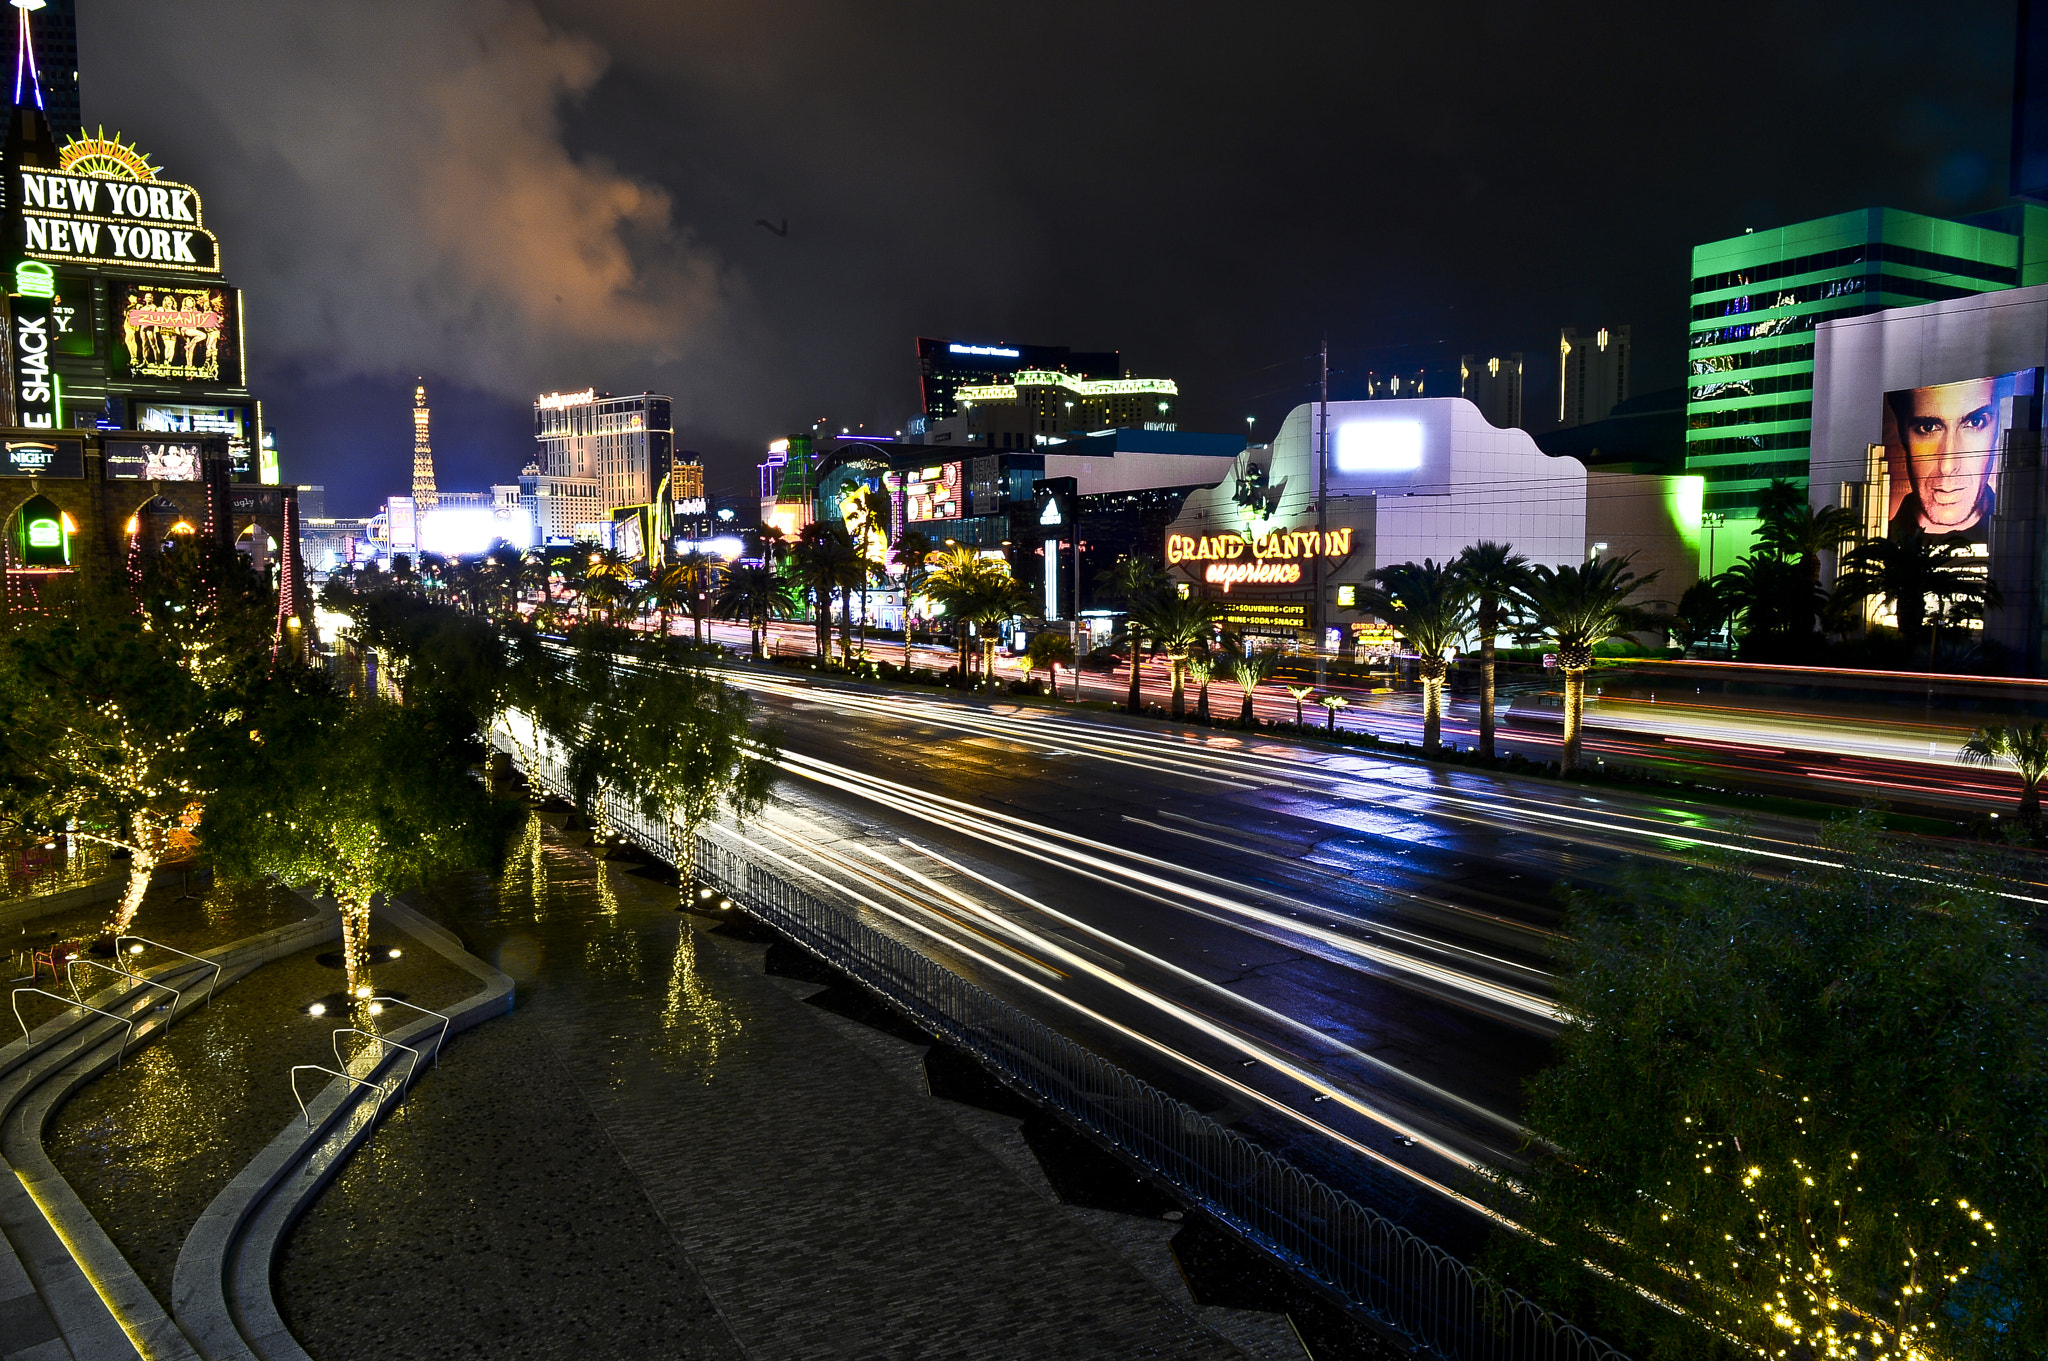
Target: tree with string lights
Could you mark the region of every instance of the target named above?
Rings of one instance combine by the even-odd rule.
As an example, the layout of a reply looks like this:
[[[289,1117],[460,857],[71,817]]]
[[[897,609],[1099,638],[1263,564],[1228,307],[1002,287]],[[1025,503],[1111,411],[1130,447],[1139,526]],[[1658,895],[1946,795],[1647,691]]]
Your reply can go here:
[[[1615,900],[1582,893],[1572,899],[1559,1000],[1558,1062],[1531,1085],[1531,1170],[1507,1209],[1532,1234],[1500,1249],[1508,1279],[1655,1358],[1732,1354],[1896,1360],[2040,1357],[2048,1345],[2048,980],[2025,911],[2003,894],[2015,868],[1994,858],[1950,858],[1889,840],[1868,813],[1833,824],[1808,863],[1754,860],[1742,846],[1697,865],[1645,877]]]

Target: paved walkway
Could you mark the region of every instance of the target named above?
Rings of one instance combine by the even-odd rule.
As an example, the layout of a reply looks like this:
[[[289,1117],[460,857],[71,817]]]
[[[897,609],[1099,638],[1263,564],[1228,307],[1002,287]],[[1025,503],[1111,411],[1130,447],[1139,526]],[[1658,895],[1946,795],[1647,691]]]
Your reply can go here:
[[[1286,1325],[1260,1315],[1222,1320],[1246,1347],[1225,1340],[1175,1281],[1141,1269],[990,1144],[989,1132],[916,1089],[903,1058],[916,1052],[796,1000],[803,989],[759,972],[759,949],[683,929],[668,890],[595,865],[553,836],[534,838],[503,877],[420,902],[520,982],[521,1010],[466,1037],[304,1221],[282,1271],[286,1315],[315,1357],[656,1356],[783,1358],[1228,1358],[1285,1354],[1270,1344]]]

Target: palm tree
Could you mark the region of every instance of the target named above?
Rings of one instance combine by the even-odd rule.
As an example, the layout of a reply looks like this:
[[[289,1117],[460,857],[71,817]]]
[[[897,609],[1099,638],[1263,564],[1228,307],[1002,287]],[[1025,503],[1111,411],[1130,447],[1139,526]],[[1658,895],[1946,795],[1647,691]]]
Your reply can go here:
[[[1471,594],[1475,608],[1475,622],[1480,644],[1481,676],[1479,751],[1484,759],[1495,755],[1496,638],[1505,618],[1504,607],[1512,604],[1513,594],[1526,577],[1529,561],[1506,544],[1483,540],[1462,550],[1453,566]]]
[[[544,549],[534,548],[521,557],[518,582],[521,595],[529,588],[536,593],[537,601],[546,601],[556,569],[554,562]]]
[[[1171,593],[1138,598],[1131,603],[1131,622],[1135,629],[1167,653],[1171,685],[1171,715],[1176,721],[1185,718],[1184,680],[1188,658],[1211,635],[1225,613],[1220,602],[1197,596]]]
[[[1150,559],[1134,554],[1120,556],[1113,567],[1097,573],[1097,587],[1111,598],[1123,604],[1127,612],[1123,633],[1131,652],[1131,671],[1127,704],[1128,711],[1134,714],[1141,712],[1141,659],[1144,643],[1158,641],[1147,637],[1139,625],[1135,611],[1139,602],[1166,594],[1170,586],[1164,574]]]
[[[857,586],[864,576],[865,568],[851,537],[842,525],[814,522],[803,528],[792,554],[798,577],[811,595],[815,607],[814,622],[819,660],[830,662],[831,610],[836,593],[850,586]]]
[[[957,546],[944,554],[926,582],[927,595],[943,604],[957,625],[962,688],[969,688],[971,671],[967,647],[967,629],[971,625],[979,629],[982,675],[993,681],[993,656],[999,625],[1030,607],[1030,593],[1012,577],[1007,563],[998,558],[980,557],[964,546]]]
[[[765,631],[770,618],[793,616],[799,605],[791,580],[770,566],[741,563],[727,569],[718,584],[713,607],[722,618],[746,621],[750,627],[753,657],[757,660],[763,657]]]
[[[1253,700],[1256,689],[1271,678],[1278,665],[1278,655],[1270,649],[1260,649],[1247,654],[1234,656],[1231,663],[1230,678],[1242,691],[1242,703],[1239,717],[1242,725],[1249,729],[1257,725]]]
[[[1063,664],[1071,666],[1075,659],[1072,640],[1066,632],[1047,629],[1033,636],[1026,652],[1027,671],[1034,671],[1042,667],[1047,670],[1052,696],[1058,697],[1057,668]]]
[[[704,642],[704,625],[711,597],[721,573],[721,560],[692,547],[668,571],[675,573],[682,588],[682,601],[692,620],[695,646],[702,648]],[[664,616],[664,635],[668,632]]]
[[[904,594],[903,626],[904,630],[904,667],[908,671],[911,661],[913,604],[934,552],[930,538],[922,531],[907,528],[898,535],[894,549],[901,572]]]
[[[1378,570],[1359,596],[1359,608],[1370,612],[1398,630],[1418,656],[1418,673],[1424,692],[1424,753],[1434,755],[1440,748],[1443,692],[1449,669],[1448,655],[1473,624],[1472,587],[1455,566],[1426,559],[1422,564],[1403,563]]]
[[[1960,601],[1987,607],[2001,603],[2001,594],[1985,573],[1983,561],[1965,556],[1967,545],[1961,534],[1930,537],[1916,525],[1908,530],[1867,542],[1845,557],[1836,589],[1846,604],[1878,598],[1892,605],[1899,632],[1909,647],[1916,650],[1922,634],[1934,632],[1928,626],[1927,601],[1931,598],[1949,604]],[[1934,669],[1936,637],[1929,637],[1929,670]]]
[[[1639,578],[1630,567],[1630,555],[1603,559],[1583,565],[1553,568],[1540,564],[1530,569],[1529,579],[1516,591],[1516,604],[1553,643],[1565,678],[1565,711],[1561,770],[1570,773],[1579,767],[1583,713],[1584,677],[1593,665],[1595,647],[1610,638],[1654,626],[1655,621],[1630,600],[1658,577],[1655,570]]]
[[[1335,715],[1340,709],[1348,707],[1349,701],[1344,696],[1336,694],[1326,694],[1319,701],[1326,709],[1326,729],[1333,732]]]
[[[685,602],[692,585],[679,562],[662,568],[651,578],[644,596],[645,602],[659,613],[661,638],[666,639],[669,635],[672,612],[676,606]]]
[[[2040,784],[2048,773],[2048,723],[2037,722],[2030,728],[1992,726],[1974,731],[1958,752],[1958,760],[1966,764],[1992,766],[2002,760],[2015,766],[2022,782],[2019,816],[2028,829],[2038,828],[2041,818]]]
[[[589,553],[580,587],[586,600],[599,603],[607,612],[607,620],[616,613],[617,605],[627,596],[626,587],[633,577],[633,562],[615,549],[597,548]]]
[[[1183,665],[1189,679],[1194,682],[1197,688],[1196,721],[1206,724],[1210,722],[1208,699],[1209,685],[1217,670],[1216,662],[1205,649],[1197,648],[1191,652]]]
[[[1314,686],[1289,684],[1285,688],[1296,704],[1296,724],[1297,728],[1304,726],[1303,707],[1306,700],[1314,694]]]

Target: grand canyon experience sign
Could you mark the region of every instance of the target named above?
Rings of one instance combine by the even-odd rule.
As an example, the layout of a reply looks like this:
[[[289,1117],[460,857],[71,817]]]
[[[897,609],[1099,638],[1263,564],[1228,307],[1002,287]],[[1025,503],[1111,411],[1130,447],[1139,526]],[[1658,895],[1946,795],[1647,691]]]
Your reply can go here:
[[[1219,586],[1226,595],[1237,584],[1289,586],[1302,582],[1304,566],[1316,558],[1343,559],[1351,553],[1352,530],[1348,527],[1326,531],[1275,530],[1259,537],[1236,533],[1196,536],[1168,534],[1165,549],[1168,566],[1201,563],[1204,583]]]
[[[191,187],[160,180],[129,181],[30,168],[16,170],[8,187],[21,219],[19,250],[36,259],[207,273],[220,271],[217,240],[204,226],[200,196]]]

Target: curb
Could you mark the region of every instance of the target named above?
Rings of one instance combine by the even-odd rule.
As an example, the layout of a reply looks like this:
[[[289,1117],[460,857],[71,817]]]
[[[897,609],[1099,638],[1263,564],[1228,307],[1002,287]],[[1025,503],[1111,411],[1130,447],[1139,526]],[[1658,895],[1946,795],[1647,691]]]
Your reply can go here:
[[[0,1152],[17,1176],[0,1180],[0,1226],[26,1261],[17,1261],[48,1315],[48,1324],[77,1357],[196,1358],[186,1339],[47,1155],[41,1143],[48,1122],[67,1095],[117,1064],[123,1049],[109,1020],[82,1012],[76,1021],[62,1016],[38,1029],[35,1047],[18,1040],[0,1054]],[[339,932],[339,918],[332,913],[285,925],[204,953],[201,958],[223,965],[217,986],[237,981],[264,963],[298,951]],[[88,999],[108,1011],[126,1012],[141,998],[137,1019],[147,1016],[149,987],[114,985]],[[195,988],[159,1026],[136,1032],[144,1044],[202,1004]],[[153,981],[209,977],[202,964],[180,963],[147,976]]]
[[[312,1123],[292,1122],[222,1190],[196,1221],[181,1250],[173,1273],[172,1308],[178,1324],[207,1361],[311,1361],[282,1319],[272,1289],[273,1269],[292,1224],[317,1198],[353,1152],[368,1139],[390,1102],[384,1094],[372,1101],[357,1085],[333,1078],[307,1106]],[[386,919],[485,984],[482,990],[449,1010],[448,1038],[514,1009],[514,986],[511,978],[466,951],[454,935],[408,907],[392,902],[377,910]],[[386,1034],[388,1040],[420,1049],[422,1059],[437,1058],[444,1041],[439,1020],[428,1017]],[[395,1096],[415,1077],[409,1056],[388,1051],[359,1078],[380,1085],[389,1082]]]

